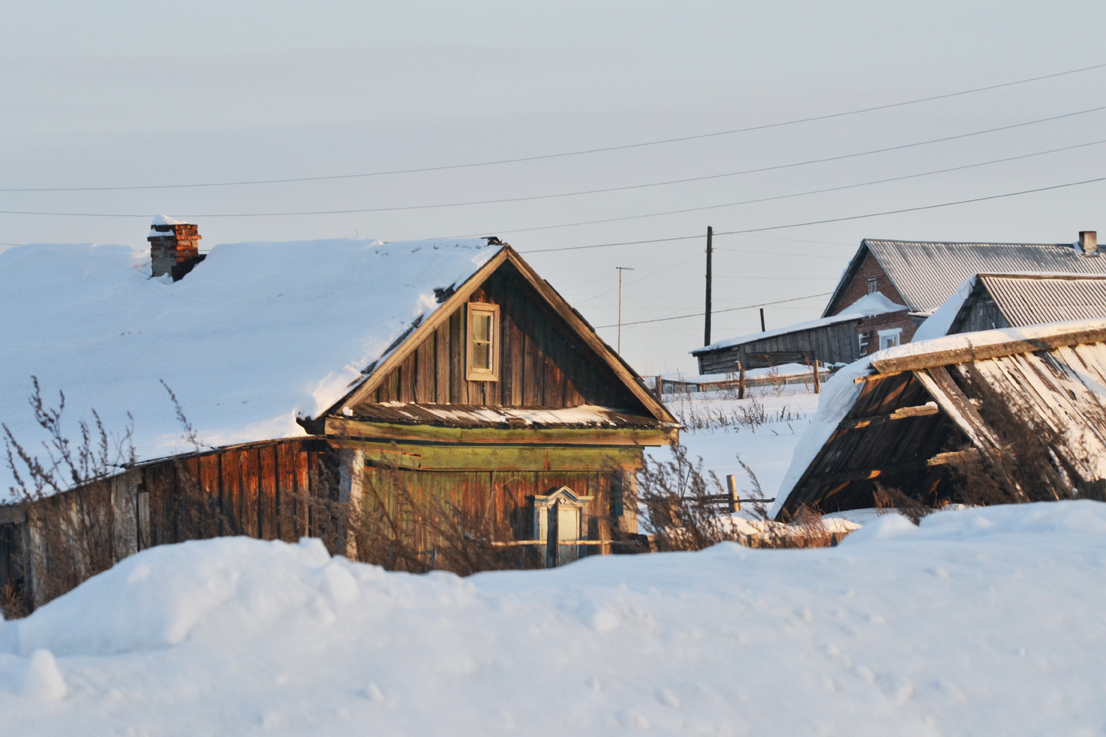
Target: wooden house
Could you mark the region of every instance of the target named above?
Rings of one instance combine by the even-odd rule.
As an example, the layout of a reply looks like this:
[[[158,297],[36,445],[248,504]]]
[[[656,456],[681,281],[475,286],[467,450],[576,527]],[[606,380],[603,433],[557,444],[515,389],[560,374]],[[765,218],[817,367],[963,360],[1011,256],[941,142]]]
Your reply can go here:
[[[1095,231],[1083,231],[1077,242],[1058,244],[924,242],[870,239],[863,240],[825,308],[823,317],[839,315],[863,295],[878,292],[906,308],[906,312],[889,317],[885,324],[871,326],[867,336],[868,353],[910,341],[921,323],[955,293],[962,282],[976,273],[1006,273],[1039,272],[1093,275],[1106,275],[1106,259],[1100,258]],[[888,339],[892,331],[898,330],[897,342]]]
[[[735,373],[741,369],[759,369],[793,363],[807,364],[848,364],[869,353],[866,335],[874,330],[879,341],[879,326],[903,320],[906,308],[879,293],[865,294],[839,314],[781,328],[720,341],[692,351],[698,361],[701,374]],[[887,333],[897,339],[897,333]]]
[[[1018,452],[1006,435],[1012,426],[1027,429],[1048,444],[1046,455],[1076,494],[1100,498],[1106,473],[1106,401],[1101,388],[1106,385],[1106,320],[988,331],[957,335],[888,350],[839,374],[826,388],[819,414],[797,450],[772,512],[780,519],[794,514],[804,505],[827,512],[874,507],[877,489],[893,489],[931,506],[949,498],[954,481],[950,468],[981,454],[985,459]],[[1013,424],[994,420],[1013,417]]]
[[[104,282],[87,291],[68,291],[114,334],[103,341],[74,339],[53,352],[93,372],[88,384],[49,372],[38,349],[16,350],[19,335],[0,336],[17,359],[0,373],[0,387],[14,394],[31,373],[44,374],[80,407],[97,408],[108,421],[132,410],[139,460],[111,479],[37,500],[15,498],[0,510],[0,585],[17,584],[33,607],[61,592],[49,582],[60,555],[45,526],[58,509],[89,518],[85,531],[100,562],[81,562],[89,573],[146,547],[220,534],[291,540],[330,532],[333,551],[371,559],[348,526],[348,512],[389,520],[393,534],[434,568],[441,536],[418,511],[450,509],[482,524],[480,545],[504,545],[532,551],[531,563],[555,565],[582,555],[611,553],[613,543],[637,533],[636,478],[644,448],[677,441],[678,423],[635,373],[570,305],[509,246],[492,239],[385,244],[344,241],[219,246],[177,284],[102,269]],[[165,425],[165,385],[177,396],[199,443],[191,447]],[[0,254],[0,282],[24,260],[43,256],[27,249],[21,254]],[[17,433],[33,439],[33,428],[10,402],[4,418]],[[136,398],[132,406],[115,407],[120,384]],[[83,262],[72,269],[75,281],[86,278],[90,268]],[[154,457],[166,441],[177,443],[168,456]],[[120,334],[118,321],[135,326]]]
[[[1100,318],[1106,318],[1106,275],[1052,274],[995,274],[985,273],[975,276],[968,295],[953,318],[947,333],[952,334],[992,329]]]
[[[1106,260],[1100,258],[1095,231],[1082,231],[1074,244],[1023,244],[928,242],[864,239],[843,274],[820,319],[770,331],[721,341],[691,352],[698,360],[700,374],[736,372],[738,363],[747,368],[795,362],[849,363],[872,353],[911,341],[918,327],[957,291],[958,286],[966,279],[980,272],[1008,273],[1041,272],[1106,276]]]

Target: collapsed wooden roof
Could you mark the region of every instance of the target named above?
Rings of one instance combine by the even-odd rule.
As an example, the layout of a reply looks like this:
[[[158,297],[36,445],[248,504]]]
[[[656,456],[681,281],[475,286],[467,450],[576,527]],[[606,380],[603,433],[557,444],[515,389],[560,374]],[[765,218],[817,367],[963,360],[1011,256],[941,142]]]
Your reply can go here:
[[[1074,485],[1106,479],[1106,320],[967,333],[888,349],[845,369],[827,385],[818,416],[800,444],[773,511],[778,518],[794,513],[804,504],[826,512],[872,507],[877,483],[930,504],[951,493],[950,464],[963,460],[967,453],[996,454],[1007,450],[995,429],[985,418],[984,401],[998,401],[1032,428],[1048,428],[1047,436],[1057,438],[1050,448]]]

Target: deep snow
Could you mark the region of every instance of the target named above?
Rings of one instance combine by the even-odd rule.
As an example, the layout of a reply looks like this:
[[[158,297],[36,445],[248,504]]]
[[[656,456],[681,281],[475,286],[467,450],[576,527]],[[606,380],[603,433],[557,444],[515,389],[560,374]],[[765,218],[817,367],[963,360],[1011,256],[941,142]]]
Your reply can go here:
[[[276,243],[261,242],[215,245],[206,260],[179,282],[149,278],[149,251],[114,245],[27,245],[0,252],[0,417],[22,444],[36,448],[41,437],[28,404],[32,375],[39,377],[46,402],[56,404],[59,390],[66,394],[67,434],[77,438],[76,420],[91,420],[91,409],[97,409],[110,433],[121,433],[131,412],[134,418],[134,443],[141,460],[190,450],[162,380],[174,391],[202,443],[217,445],[302,435],[296,414],[313,418],[339,400],[419,317],[427,318],[439,305],[434,291],[460,285],[499,251],[479,239],[392,243],[347,239]],[[6,464],[0,464],[0,502],[12,482]]]
[[[0,710],[6,735],[367,735],[601,735],[629,732],[713,735],[1102,735],[1106,719],[1106,504],[1077,501],[936,513],[916,528],[898,516],[881,517],[834,548],[790,551],[745,549],[728,543],[704,552],[591,558],[558,570],[480,574],[465,580],[443,573],[412,577],[328,557],[317,541],[293,545],[236,538],[159,547],[131,557],[22,621],[0,624]]]

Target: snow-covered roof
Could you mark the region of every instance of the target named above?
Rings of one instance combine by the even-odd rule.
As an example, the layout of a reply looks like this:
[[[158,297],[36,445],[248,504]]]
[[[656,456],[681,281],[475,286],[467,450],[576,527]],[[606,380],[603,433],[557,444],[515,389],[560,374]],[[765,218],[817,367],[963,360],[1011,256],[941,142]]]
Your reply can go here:
[[[36,375],[48,404],[64,391],[69,433],[96,408],[109,432],[123,431],[129,411],[134,417],[134,442],[141,460],[188,450],[163,381],[171,388],[203,443],[217,445],[303,435],[296,416],[315,417],[342,398],[413,324],[439,308],[434,290],[460,286],[499,251],[479,239],[394,243],[347,239],[293,242],[250,242],[214,246],[205,262],[180,282],[150,278],[149,251],[120,245],[27,245],[0,252],[0,418],[22,444],[37,448],[41,437],[27,402]],[[0,499],[10,486],[9,469],[0,467]]]
[[[766,331],[751,334],[716,342],[704,347],[691,351],[693,356],[719,349],[727,348],[783,335],[810,330],[865,317],[905,310],[905,306],[896,304],[880,292],[865,295],[849,306],[839,314]]]

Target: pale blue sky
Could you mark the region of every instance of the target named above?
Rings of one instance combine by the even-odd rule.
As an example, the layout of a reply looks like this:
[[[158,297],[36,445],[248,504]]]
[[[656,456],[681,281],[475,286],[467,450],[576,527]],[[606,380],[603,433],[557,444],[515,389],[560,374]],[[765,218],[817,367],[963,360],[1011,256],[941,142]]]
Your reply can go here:
[[[32,2],[5,8],[0,44],[0,188],[172,184],[348,174],[577,150],[743,127],[906,100],[1099,64],[1106,9],[1102,2],[750,3],[626,3],[105,2]],[[840,119],[655,147],[487,168],[310,183],[204,189],[0,194],[0,210],[135,215],[102,217],[0,215],[0,244],[94,241],[144,244],[147,219],[159,212],[198,221],[205,246],[241,240],[369,236],[389,240],[481,233],[498,235],[522,250],[655,238],[792,223],[990,195],[1106,175],[1106,145],[888,184],[696,213],[529,232],[518,229],[644,214],[767,197],[940,169],[1106,139],[1106,111],[962,140],[831,163],[680,185],[516,203],[326,216],[215,218],[220,214],[397,207],[505,198],[630,185],[776,165],[965,133],[1106,105],[1106,69],[995,91]],[[718,309],[829,291],[862,237],[1071,242],[1079,229],[1100,229],[1104,184],[960,207],[717,239],[715,293]],[[625,321],[697,312],[702,308],[702,240],[563,253],[534,253],[531,262],[597,326],[616,321],[616,265],[636,267],[625,279]],[[688,350],[702,343],[701,318],[624,329],[623,352],[641,372],[694,368]],[[768,308],[769,327],[816,317],[826,298]],[[716,315],[715,339],[756,330],[756,310]],[[615,330],[600,330],[613,345]]]

